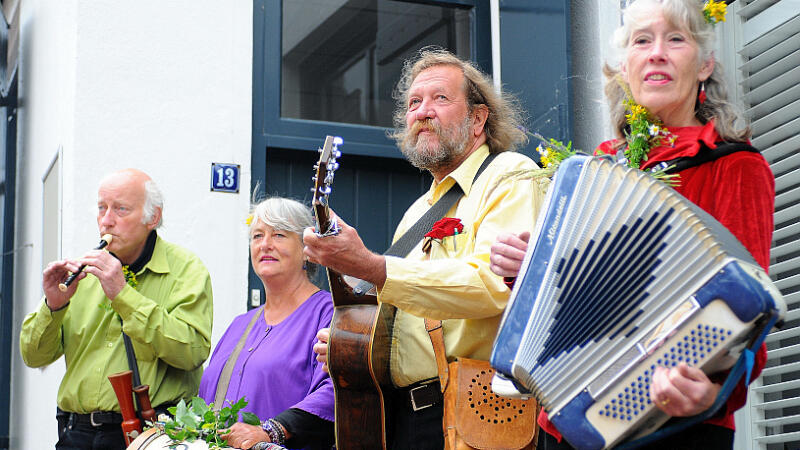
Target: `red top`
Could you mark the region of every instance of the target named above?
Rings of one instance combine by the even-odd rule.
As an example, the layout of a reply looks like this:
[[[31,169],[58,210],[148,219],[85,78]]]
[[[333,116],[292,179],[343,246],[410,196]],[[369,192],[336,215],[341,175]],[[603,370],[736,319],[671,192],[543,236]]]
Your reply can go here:
[[[680,172],[679,186],[674,189],[710,214],[725,226],[750,252],[756,261],[764,270],[768,270],[773,227],[774,197],[774,176],[764,157],[755,152],[737,152],[718,159]],[[641,169],[647,169],[660,162],[682,157],[695,156],[700,150],[702,141],[710,149],[716,148],[716,142],[721,140],[714,127],[714,122],[710,121],[705,126],[669,128],[670,132],[678,137],[673,146],[663,146],[652,149],[648,154],[648,160],[641,164]],[[734,412],[746,403],[747,385],[742,381],[733,391],[726,404],[724,413],[720,412],[705,422],[735,430]],[[762,344],[756,355],[751,381],[759,376],[767,360],[766,345]],[[537,420],[542,429],[561,441],[561,435],[548,419],[543,409]],[[595,154],[615,154],[614,141],[605,141],[596,149]],[[723,383],[726,373],[711,377],[714,382]]]

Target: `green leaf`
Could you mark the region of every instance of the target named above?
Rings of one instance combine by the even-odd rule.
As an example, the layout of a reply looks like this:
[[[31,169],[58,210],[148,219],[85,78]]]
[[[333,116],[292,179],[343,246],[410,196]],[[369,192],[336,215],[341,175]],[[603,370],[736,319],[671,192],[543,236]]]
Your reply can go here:
[[[243,422],[247,424],[254,425],[260,425],[260,421],[258,416],[250,412],[243,412],[242,415]]]
[[[186,414],[187,414],[188,410],[187,406],[184,400],[182,399],[181,399],[175,408],[175,410],[172,414],[177,418],[178,416],[182,416]]]
[[[232,409],[238,412],[240,410],[245,407],[248,403],[244,397],[241,397],[236,403],[232,405]]]
[[[203,398],[197,397],[193,397],[191,400],[191,408],[194,413],[202,417],[206,412],[210,410],[209,406],[206,403]]]

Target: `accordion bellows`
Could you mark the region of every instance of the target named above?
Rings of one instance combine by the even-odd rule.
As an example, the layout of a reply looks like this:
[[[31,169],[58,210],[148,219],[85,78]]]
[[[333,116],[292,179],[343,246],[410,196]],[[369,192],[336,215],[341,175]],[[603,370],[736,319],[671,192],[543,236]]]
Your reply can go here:
[[[607,157],[575,156],[562,162],[551,185],[531,243],[499,330],[491,358],[492,365],[522,391],[533,394],[548,413],[550,420],[573,446],[580,448],[602,448],[612,446],[629,437],[651,432],[668,419],[649,399],[650,378],[656,366],[671,367],[683,362],[711,373],[729,368],[755,333],[757,323],[781,316],[786,308],[779,291],[738,240],[718,221],[663,183],[641,171],[617,163]]]

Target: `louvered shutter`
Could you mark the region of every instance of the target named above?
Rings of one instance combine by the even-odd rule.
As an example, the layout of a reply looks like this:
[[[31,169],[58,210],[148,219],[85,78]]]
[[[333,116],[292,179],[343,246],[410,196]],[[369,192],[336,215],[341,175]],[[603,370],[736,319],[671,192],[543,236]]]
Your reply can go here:
[[[800,449],[800,0],[737,0],[730,8],[734,14],[736,39],[732,42],[739,56],[736,76],[742,89],[742,99],[753,128],[753,145],[760,149],[772,168],[776,181],[775,226],[771,256],[770,275],[784,295],[789,311],[782,329],[771,334],[767,339],[769,359],[760,379],[751,384],[748,404],[737,416],[737,449]]]

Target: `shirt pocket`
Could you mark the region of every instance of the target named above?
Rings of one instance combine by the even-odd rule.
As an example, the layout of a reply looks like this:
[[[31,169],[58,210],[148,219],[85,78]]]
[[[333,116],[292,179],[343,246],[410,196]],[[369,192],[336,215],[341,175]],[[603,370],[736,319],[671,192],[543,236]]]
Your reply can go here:
[[[139,361],[152,361],[156,359],[156,355],[151,345],[140,343],[135,340],[131,338],[136,359]]]
[[[463,232],[456,235],[445,237],[439,241],[433,240],[431,247],[430,259],[442,259],[456,257],[462,254],[467,250],[470,243],[469,235]]]

